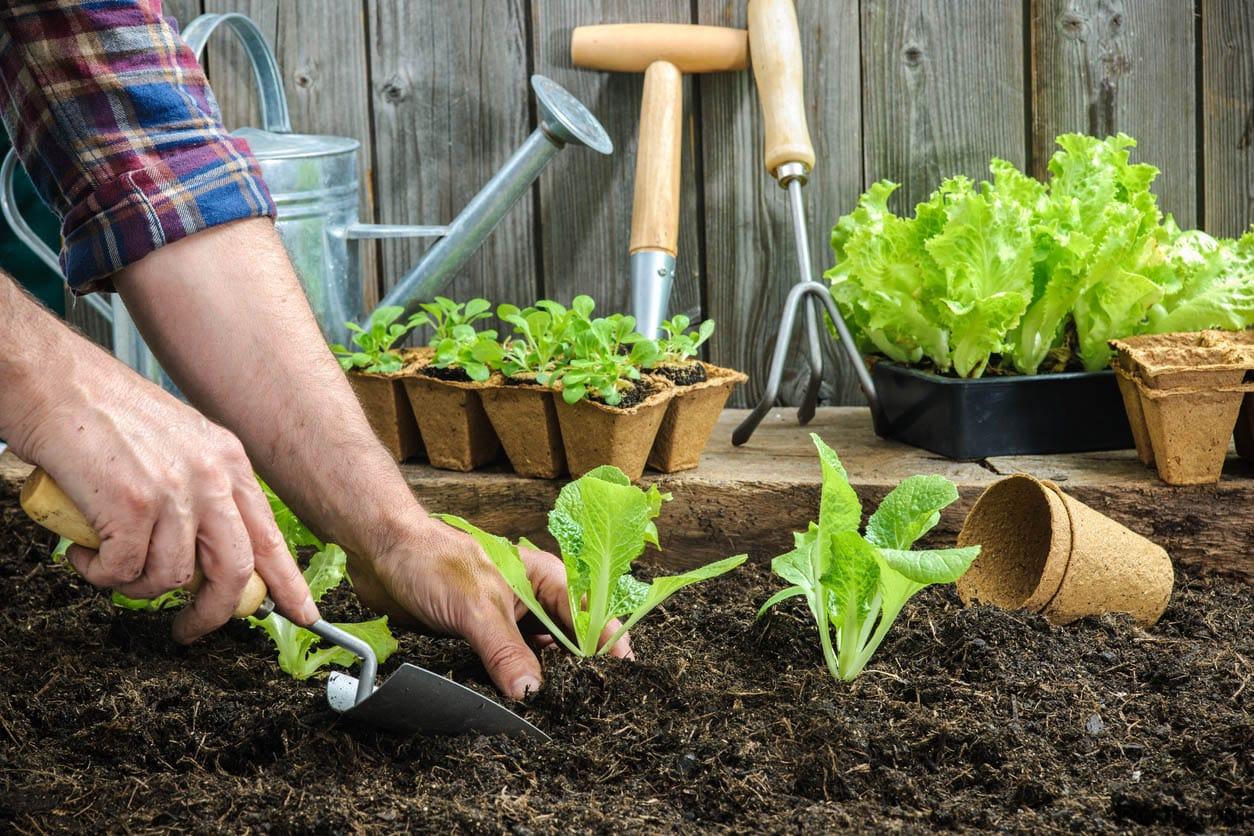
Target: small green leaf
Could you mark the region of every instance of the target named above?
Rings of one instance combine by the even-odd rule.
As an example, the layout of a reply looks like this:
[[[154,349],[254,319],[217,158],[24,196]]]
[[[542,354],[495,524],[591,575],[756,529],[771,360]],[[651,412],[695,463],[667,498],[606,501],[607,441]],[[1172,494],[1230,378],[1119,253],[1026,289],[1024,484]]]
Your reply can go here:
[[[933,550],[913,550],[879,549],[885,564],[895,571],[912,581],[924,585],[953,583],[964,574],[980,552],[980,546],[969,547]]]
[[[909,549],[914,542],[933,528],[940,519],[940,511],[958,499],[958,492],[953,483],[940,475],[919,475],[906,478],[888,494],[868,520],[867,539],[882,548]]]

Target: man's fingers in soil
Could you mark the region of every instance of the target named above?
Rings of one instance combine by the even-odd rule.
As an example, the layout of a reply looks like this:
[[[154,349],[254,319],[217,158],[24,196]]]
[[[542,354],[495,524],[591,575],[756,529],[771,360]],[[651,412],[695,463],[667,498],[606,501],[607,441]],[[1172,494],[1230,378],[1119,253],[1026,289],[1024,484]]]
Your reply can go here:
[[[87,549],[72,549],[67,555],[75,569],[90,583],[96,586],[114,588],[136,581],[143,573],[153,529],[153,521],[141,522],[137,520],[128,527],[103,538],[98,552]]]
[[[630,643],[630,634],[625,633],[608,651],[608,655],[619,658],[634,660],[635,656]],[[622,625],[620,619],[612,619],[600,636],[599,645],[603,646],[607,642],[618,632]]]
[[[120,593],[131,598],[152,598],[171,590],[185,586],[192,578],[195,569],[196,551],[196,524],[190,514],[171,508],[158,519],[153,529],[143,573],[137,581],[113,587]]]
[[[251,480],[235,489],[235,500],[252,544],[254,567],[266,584],[279,612],[298,625],[308,626],[319,618],[319,613],[304,579],[278,528],[268,502],[255,481]]]
[[[220,627],[231,618],[244,588],[253,571],[252,545],[246,529],[234,507],[230,506],[202,519],[198,537],[198,564],[204,578],[190,605],[182,610],[174,622],[172,631],[175,641],[187,644]]]
[[[524,641],[516,623],[504,608],[489,607],[480,611],[480,615],[469,624],[465,636],[469,644],[482,661],[489,675],[498,689],[512,699],[521,700],[540,689],[542,681],[539,661]]]

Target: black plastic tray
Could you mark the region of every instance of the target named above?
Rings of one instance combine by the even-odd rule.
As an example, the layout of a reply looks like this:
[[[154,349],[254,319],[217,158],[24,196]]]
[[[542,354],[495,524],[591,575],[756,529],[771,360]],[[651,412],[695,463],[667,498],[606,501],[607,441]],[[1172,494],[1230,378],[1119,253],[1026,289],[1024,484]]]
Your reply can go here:
[[[914,369],[893,362],[877,361],[870,369],[880,404],[874,427],[879,436],[897,440],[958,460],[975,460],[991,456],[1095,451],[1131,448],[1134,444],[1114,372],[1109,371],[956,379]]]

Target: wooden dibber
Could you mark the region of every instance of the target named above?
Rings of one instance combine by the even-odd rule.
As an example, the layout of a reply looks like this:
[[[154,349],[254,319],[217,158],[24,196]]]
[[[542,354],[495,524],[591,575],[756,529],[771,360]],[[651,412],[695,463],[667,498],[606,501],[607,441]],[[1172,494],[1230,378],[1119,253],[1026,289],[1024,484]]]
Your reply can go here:
[[[641,72],[645,74],[634,185],[632,224],[629,247],[632,275],[632,305],[639,333],[655,338],[666,314],[677,254],[682,126],[682,74],[743,70],[748,64],[748,32],[730,28],[680,24],[613,24],[574,28],[571,39],[571,53],[574,66],[616,72]]]
[[[87,519],[51,476],[41,468],[37,468],[27,477],[20,494],[20,504],[27,515],[42,527],[83,547],[95,550],[101,546],[100,538]],[[264,580],[254,571],[247,583],[236,606],[234,617],[241,618],[253,615],[265,605],[268,593]],[[198,568],[192,579],[184,588],[193,594],[204,580]]]

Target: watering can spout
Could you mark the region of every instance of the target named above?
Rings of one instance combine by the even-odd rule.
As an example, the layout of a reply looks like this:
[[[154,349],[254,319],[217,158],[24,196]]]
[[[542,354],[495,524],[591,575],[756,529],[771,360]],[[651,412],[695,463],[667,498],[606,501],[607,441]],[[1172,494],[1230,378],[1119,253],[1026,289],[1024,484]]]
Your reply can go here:
[[[380,302],[378,308],[397,306],[405,310],[406,315],[415,311],[420,303],[429,300],[440,291],[537,178],[551,159],[567,145],[583,145],[605,155],[612,153],[613,145],[605,130],[592,114],[565,89],[543,76],[535,75],[530,79],[538,104],[539,124],[503,166],[480,190],[448,227],[447,232]]]

